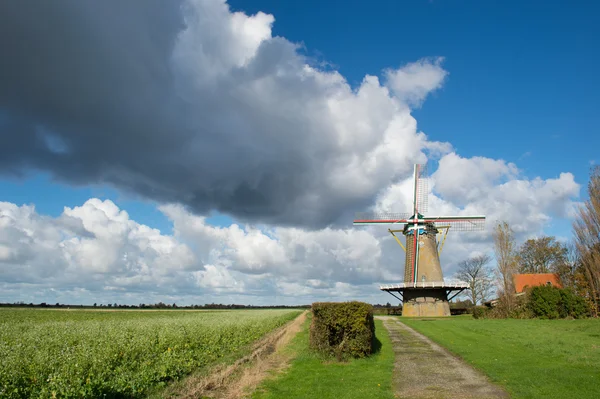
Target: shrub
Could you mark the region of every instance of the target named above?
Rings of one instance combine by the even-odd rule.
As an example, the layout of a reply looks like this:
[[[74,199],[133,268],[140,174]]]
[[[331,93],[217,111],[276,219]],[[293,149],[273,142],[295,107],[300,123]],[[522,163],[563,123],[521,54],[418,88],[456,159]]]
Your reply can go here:
[[[487,317],[486,316],[487,312],[487,308],[484,306],[476,306],[471,309],[472,311],[473,318],[478,319]]]
[[[340,360],[349,357],[365,357],[371,354],[375,328],[373,317],[373,308],[370,304],[354,301],[353,302],[335,303],[330,302],[312,303],[312,309],[313,317],[310,329],[310,346],[320,352],[335,356]]]
[[[588,306],[583,297],[578,296],[568,289],[561,289],[551,286],[537,286],[530,289],[528,296],[528,307],[533,313],[537,317],[549,319],[553,319],[570,317],[577,318],[585,317],[589,312]]]
[[[570,289],[560,289],[561,298],[559,314],[560,313],[562,317],[566,317],[581,318],[586,317],[590,314],[590,309],[588,303],[584,298],[576,294]]]

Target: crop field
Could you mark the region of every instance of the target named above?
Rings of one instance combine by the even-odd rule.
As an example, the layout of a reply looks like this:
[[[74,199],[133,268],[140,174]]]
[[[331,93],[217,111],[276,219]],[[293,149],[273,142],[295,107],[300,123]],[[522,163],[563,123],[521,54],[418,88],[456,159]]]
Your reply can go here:
[[[301,312],[293,310],[156,311],[77,311],[30,309],[0,309],[0,398],[58,397],[104,397],[109,398],[130,397],[142,397],[150,391],[243,349],[266,333],[290,321]]]

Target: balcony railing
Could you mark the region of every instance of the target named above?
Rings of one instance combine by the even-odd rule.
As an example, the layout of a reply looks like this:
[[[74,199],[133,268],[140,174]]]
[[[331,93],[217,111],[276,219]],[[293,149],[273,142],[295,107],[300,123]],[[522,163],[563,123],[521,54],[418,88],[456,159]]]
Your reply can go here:
[[[425,281],[423,282],[415,282],[417,283],[405,282],[396,284],[392,284],[380,285],[380,290],[393,290],[411,288],[435,288],[462,289],[469,288],[469,283],[462,281]]]

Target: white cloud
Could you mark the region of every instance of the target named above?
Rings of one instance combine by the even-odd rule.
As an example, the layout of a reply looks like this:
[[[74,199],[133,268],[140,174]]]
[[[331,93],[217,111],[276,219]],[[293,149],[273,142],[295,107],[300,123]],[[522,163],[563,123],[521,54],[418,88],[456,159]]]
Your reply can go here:
[[[383,226],[356,228],[349,225],[342,229],[328,228],[315,230],[278,226],[258,226],[233,224],[227,228],[209,225],[204,217],[194,215],[180,205],[164,205],[159,208],[173,222],[173,236],[165,235],[133,220],[111,201],[92,198],[79,207],[65,208],[63,214],[56,218],[39,215],[33,206],[0,203],[0,269],[5,295],[16,295],[28,301],[44,295],[73,302],[92,298],[96,302],[130,302],[173,301],[188,303],[222,302],[263,303],[307,303],[317,300],[339,300],[350,297],[380,302],[389,300],[377,290],[377,284],[399,281],[403,272],[404,254]],[[551,217],[561,218],[573,204],[572,198],[578,195],[579,188],[570,174],[563,174],[557,179],[527,179],[513,177],[494,183],[502,173],[510,175],[511,168],[488,159],[459,159],[457,173],[464,167],[489,165],[471,184],[488,186],[487,194],[461,206],[437,195],[430,195],[430,214],[460,215],[485,214],[489,217],[486,231],[473,233],[450,232],[441,258],[445,276],[451,277],[458,262],[470,256],[493,251],[490,232],[496,220],[507,220],[521,237],[541,233]],[[383,211],[403,211],[410,202],[410,178],[389,186],[378,199],[374,208]],[[445,168],[452,163],[440,163],[440,168]],[[449,172],[442,169],[436,178]]]
[[[52,218],[38,214],[33,206],[0,203],[0,248],[9,248],[0,261],[0,270],[3,282],[36,284],[58,288],[75,286],[88,289],[102,289],[120,287],[126,290],[130,287],[136,289],[145,283],[155,286],[163,280],[172,278],[190,268],[195,262],[195,256],[187,246],[178,242],[172,237],[161,235],[159,231],[131,220],[125,211],[121,211],[109,200],[90,199],[80,207],[66,208],[60,217]],[[78,228],[73,228],[74,222],[78,222]]]
[[[431,59],[423,59],[413,63],[410,63],[396,70],[386,70],[386,76],[387,80],[386,84],[396,96],[409,104],[416,106],[420,106],[428,94],[442,87],[442,85],[448,74],[448,72],[441,67],[443,60],[443,56]]]

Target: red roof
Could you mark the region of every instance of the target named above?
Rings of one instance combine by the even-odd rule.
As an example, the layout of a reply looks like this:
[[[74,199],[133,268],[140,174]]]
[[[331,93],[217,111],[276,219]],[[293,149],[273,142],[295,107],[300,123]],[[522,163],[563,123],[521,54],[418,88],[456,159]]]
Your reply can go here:
[[[549,284],[554,286],[558,288],[562,288],[558,274],[552,273],[538,274],[515,274],[513,277],[516,293],[520,293],[524,291],[525,287],[530,287]]]

